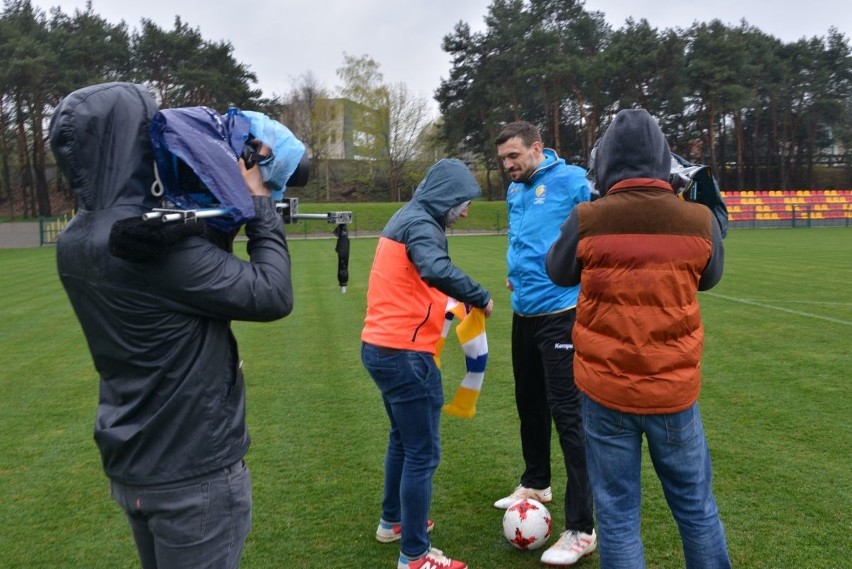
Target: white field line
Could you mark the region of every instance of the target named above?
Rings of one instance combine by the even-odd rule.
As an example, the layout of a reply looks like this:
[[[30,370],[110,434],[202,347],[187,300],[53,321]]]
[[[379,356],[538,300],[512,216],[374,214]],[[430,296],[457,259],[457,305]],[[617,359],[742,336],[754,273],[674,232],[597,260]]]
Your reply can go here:
[[[823,316],[773,305],[751,299],[740,298],[732,297],[708,291],[702,294],[744,304],[751,305],[804,317],[816,319],[843,325],[852,326],[852,322],[845,320]],[[827,303],[813,302],[813,304],[838,304],[843,305],[847,303]]]

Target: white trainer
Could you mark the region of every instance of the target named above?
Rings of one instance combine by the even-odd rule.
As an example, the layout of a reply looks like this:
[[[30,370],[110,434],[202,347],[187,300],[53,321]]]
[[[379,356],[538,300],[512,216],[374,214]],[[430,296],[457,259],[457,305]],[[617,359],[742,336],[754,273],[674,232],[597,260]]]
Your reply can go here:
[[[590,535],[582,532],[569,530],[563,532],[557,542],[542,554],[541,562],[546,565],[555,566],[567,566],[572,565],[582,558],[591,554],[596,549],[597,539],[594,529]]]
[[[383,543],[389,543],[400,540],[402,527],[401,523],[393,524],[388,523],[383,520],[380,520],[376,533],[376,540]],[[434,521],[428,518],[427,523],[427,533],[431,532],[434,527]]]
[[[494,502],[494,507],[500,509],[508,509],[516,502],[523,499],[532,499],[544,504],[546,504],[552,501],[552,489],[549,487],[542,489],[532,489],[519,484],[510,495]]]

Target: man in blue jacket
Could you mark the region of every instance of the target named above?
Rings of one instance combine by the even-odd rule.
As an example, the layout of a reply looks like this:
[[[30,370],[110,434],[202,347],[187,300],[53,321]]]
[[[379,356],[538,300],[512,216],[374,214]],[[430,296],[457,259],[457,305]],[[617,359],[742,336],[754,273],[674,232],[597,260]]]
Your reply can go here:
[[[574,350],[572,336],[579,286],[563,287],[553,284],[545,269],[546,254],[558,235],[561,224],[575,206],[590,199],[590,190],[583,168],[566,164],[553,150],[544,148],[537,128],[528,122],[518,121],[506,125],[495,140],[499,158],[512,181],[507,190],[509,229],[507,286],[510,291],[513,310],[512,351],[516,403],[520,422],[521,442],[525,468],[518,486],[510,495],[495,502],[494,506],[503,510],[524,497],[546,503],[552,500],[551,479],[551,422],[556,425],[567,475],[564,503],[565,513],[565,530],[556,543],[543,554],[542,563],[560,566],[570,565],[594,551],[596,546],[591,489],[589,484],[580,411],[580,396],[574,383],[573,368]]]
[[[79,210],[60,236],[57,249],[58,273],[85,335],[101,383],[94,434],[113,495],[130,523],[143,569],[237,569],[251,522],[251,478],[243,458],[249,447],[242,362],[230,324],[231,320],[269,321],[283,317],[293,309],[290,260],[282,224],[258,168],[247,170],[240,159],[240,170],[256,214],[245,226],[250,260],[244,261],[229,252],[229,236],[205,234],[204,224],[176,224],[180,234],[149,255],[126,255],[130,247],[110,238],[119,221],[139,219],[160,201],[150,193],[155,178],[150,128],[157,104],[145,87],[128,83],[109,83],[82,88],[65,97],[53,115],[49,141],[60,168],[78,198]]]

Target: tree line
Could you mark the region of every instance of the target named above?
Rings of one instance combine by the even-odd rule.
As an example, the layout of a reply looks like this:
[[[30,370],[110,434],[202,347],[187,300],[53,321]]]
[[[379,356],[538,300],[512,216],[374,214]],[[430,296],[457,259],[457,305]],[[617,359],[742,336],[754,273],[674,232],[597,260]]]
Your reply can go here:
[[[4,0],[0,23],[0,209],[8,202],[11,218],[16,214],[12,204],[17,202],[24,217],[51,216],[51,192],[63,192],[70,197],[53,170],[46,143],[46,128],[50,115],[63,96],[81,87],[108,81],[130,81],[148,86],[161,108],[205,105],[222,112],[231,105],[264,112],[283,121],[306,145],[313,160],[312,173],[315,184],[329,179],[327,160],[324,175],[321,169],[333,125],[324,118],[322,101],[334,95],[309,72],[295,79],[289,93],[265,98],[254,86],[258,79],[248,66],[235,60],[231,43],[206,41],[199,30],[176,16],[172,29],[164,29],[144,17],[138,28],[130,29],[125,22],[112,24],[94,12],[91,2],[71,15],[56,7],[48,14],[32,5],[30,0]],[[420,152],[429,145],[423,144],[424,129],[429,132],[428,101],[412,94],[403,83],[386,84],[377,62],[367,55],[357,57],[344,53],[344,63],[337,71],[342,84],[337,94],[371,110],[364,126],[370,141],[361,149],[371,167],[346,169],[347,175],[356,174],[352,183],[365,188],[380,188],[382,196],[409,197],[401,190],[415,184]]]
[[[656,30],[646,20],[630,21],[617,30],[607,24],[602,13],[587,11],[582,0],[494,0],[485,14],[486,30],[475,33],[461,21],[443,39],[442,48],[452,59],[448,76],[434,93],[442,115],[433,123],[426,101],[412,95],[405,85],[385,83],[378,63],[369,56],[344,55],[337,95],[374,110],[366,157],[370,166],[356,183],[396,200],[408,199],[425,163],[443,155],[461,156],[486,171],[486,197],[500,198],[507,180],[500,173],[492,141],[504,123],[522,118],[540,125],[547,144],[571,161],[584,164],[594,143],[618,109],[641,105],[658,118],[675,151],[696,162],[711,164],[724,189],[780,189],[817,186],[817,171],[822,163],[841,160],[847,185],[852,161],[852,60],[848,38],[832,27],[825,36],[785,43],[742,21],[734,27],[715,20],[683,28]],[[136,29],[109,22],[94,12],[91,3],[69,15],[57,7],[46,13],[25,0],[4,0],[0,23],[0,212],[4,203],[21,203],[23,216],[51,215],[51,192],[68,192],[52,171],[45,133],[50,115],[63,96],[84,86],[107,81],[130,81],[147,85],[162,108],[204,105],[223,111],[231,104],[279,116],[308,147],[315,162],[314,181],[329,180],[328,160],[324,176],[318,171],[330,134],[317,103],[333,95],[309,73],[296,79],[289,94],[264,99],[250,66],[235,60],[231,43],[206,41],[201,32],[177,16],[170,30],[144,18]]]
[[[583,0],[494,0],[488,9],[483,32],[472,33],[469,24],[460,21],[443,40],[442,48],[451,58],[451,71],[435,93],[441,112],[441,136],[451,153],[466,153],[483,162],[490,172],[500,171],[492,141],[504,123],[523,118],[540,126],[546,144],[573,161],[585,163],[592,147],[618,109],[640,106],[657,118],[675,151],[695,162],[711,165],[724,189],[788,189],[796,186],[817,187],[816,170],[821,163],[845,163],[842,180],[850,184],[852,148],[852,60],[848,38],[832,27],[824,36],[785,43],[742,20],[736,27],[714,20],[707,23],[694,22],[689,28],[655,29],[645,20],[629,20],[618,30],[606,24],[603,13],[585,10]]]
[[[91,3],[70,15],[56,7],[46,14],[26,0],[5,0],[0,18],[0,185],[0,204],[16,200],[23,204],[23,216],[52,215],[48,182],[47,119],[62,97],[83,86],[110,81],[130,81],[147,85],[163,108],[204,105],[224,111],[229,104],[256,109],[268,108],[272,101],[262,99],[260,90],[251,88],[257,79],[247,66],[235,60],[232,45],[227,42],[211,42],[204,39],[199,29],[193,28],[177,17],[171,30],[162,29],[150,20],[143,19],[138,29],[129,29],[126,23],[113,24],[94,13]]]

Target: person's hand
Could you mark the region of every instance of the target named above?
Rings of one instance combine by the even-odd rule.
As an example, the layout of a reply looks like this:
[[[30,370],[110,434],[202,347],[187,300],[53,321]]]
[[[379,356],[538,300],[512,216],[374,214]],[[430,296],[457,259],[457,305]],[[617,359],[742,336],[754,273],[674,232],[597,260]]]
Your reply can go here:
[[[486,318],[490,317],[493,311],[493,305],[494,307],[493,299],[489,299],[488,303],[487,304],[483,309]]]
[[[506,287],[509,291],[513,291],[513,287],[511,283],[507,277],[506,282]]]
[[[250,194],[254,196],[271,196],[269,189],[264,184],[260,168],[255,166],[250,169],[246,169],[244,160],[241,157],[238,161],[240,169],[243,179]]]
[[[270,196],[271,192],[264,184],[260,167],[256,166],[247,169],[243,157],[238,160],[242,176],[251,195],[258,196]],[[250,142],[257,150],[260,157],[266,157],[271,153],[271,149],[267,144],[255,139]]]

